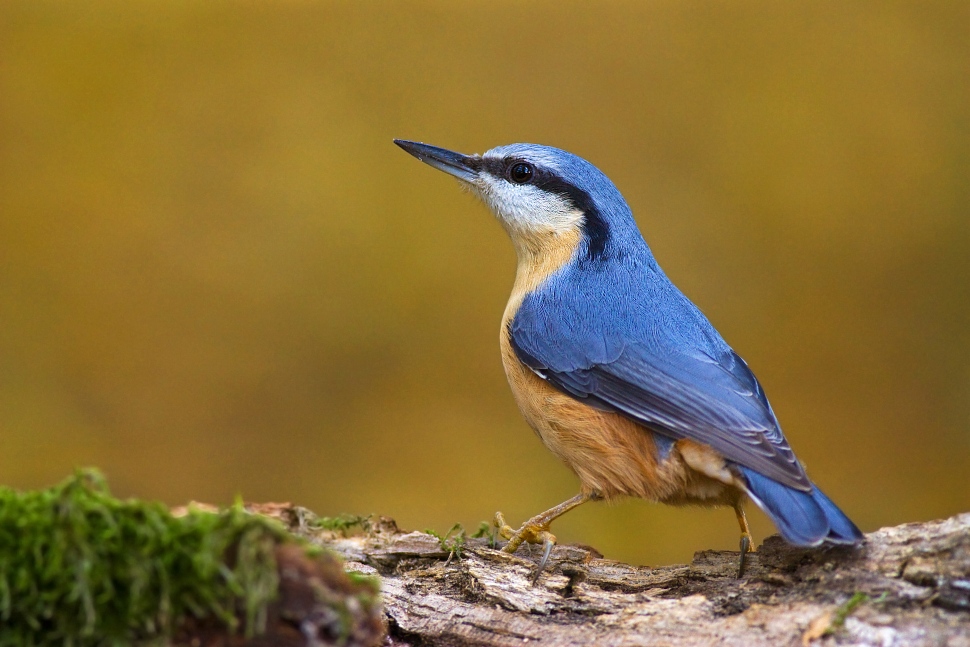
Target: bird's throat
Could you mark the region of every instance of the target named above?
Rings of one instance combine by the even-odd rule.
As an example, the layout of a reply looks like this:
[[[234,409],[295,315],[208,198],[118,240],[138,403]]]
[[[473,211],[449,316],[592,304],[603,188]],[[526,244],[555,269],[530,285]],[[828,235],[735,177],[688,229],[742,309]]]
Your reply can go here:
[[[526,295],[536,290],[565,265],[576,253],[582,238],[582,230],[578,226],[569,230],[534,230],[527,232],[515,232],[512,236],[517,255],[517,269],[512,291],[503,319],[503,325],[507,324],[515,314]]]

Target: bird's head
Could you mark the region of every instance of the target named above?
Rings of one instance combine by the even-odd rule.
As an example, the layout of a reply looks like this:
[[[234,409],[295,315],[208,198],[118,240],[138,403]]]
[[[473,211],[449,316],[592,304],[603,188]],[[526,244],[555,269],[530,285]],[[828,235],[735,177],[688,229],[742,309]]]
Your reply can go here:
[[[586,160],[560,149],[534,144],[515,144],[494,148],[481,155],[467,155],[418,142],[395,140],[396,144],[420,160],[459,179],[483,200],[499,219],[511,237],[520,255],[544,255],[552,248],[570,247],[585,259],[605,258],[620,253],[631,244],[630,238],[643,243],[626,203],[612,182],[600,171]]]

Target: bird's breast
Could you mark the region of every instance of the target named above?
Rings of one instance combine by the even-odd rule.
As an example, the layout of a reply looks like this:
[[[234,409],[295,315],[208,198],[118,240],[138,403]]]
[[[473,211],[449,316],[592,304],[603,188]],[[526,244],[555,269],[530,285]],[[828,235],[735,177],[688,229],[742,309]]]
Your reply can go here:
[[[631,496],[674,504],[726,505],[737,499],[739,490],[733,476],[726,471],[724,459],[710,448],[686,439],[677,441],[667,452],[659,453],[653,431],[617,413],[596,409],[561,391],[539,376],[519,360],[512,346],[508,326],[503,326],[501,349],[503,365],[515,400],[523,416],[549,450],[578,476],[583,491],[610,499]]]

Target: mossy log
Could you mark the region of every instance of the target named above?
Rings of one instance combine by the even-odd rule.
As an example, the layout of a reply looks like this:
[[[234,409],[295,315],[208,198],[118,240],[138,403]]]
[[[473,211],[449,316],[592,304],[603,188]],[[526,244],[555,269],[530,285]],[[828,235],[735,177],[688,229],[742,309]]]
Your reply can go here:
[[[175,513],[158,503],[113,498],[99,473],[83,470],[60,485],[42,491],[20,492],[0,487],[0,647],[173,645],[244,647],[342,645],[349,647],[373,647],[381,642],[384,629],[375,578],[346,573],[338,556],[294,536],[279,525],[236,506],[222,511],[195,506]]]
[[[549,569],[533,584],[538,554],[506,555],[486,537],[474,538],[455,528],[447,536],[399,530],[391,519],[326,519],[289,504],[240,505],[221,511],[198,505],[172,512],[160,504],[114,499],[97,473],[84,472],[46,491],[22,493],[0,488],[0,645],[191,645],[195,647],[343,646],[582,645],[936,645],[970,647],[970,515],[876,530],[860,548],[796,549],[772,536],[753,554],[743,579],[736,578],[737,552],[700,551],[691,564],[649,568],[608,561],[587,546],[556,546]]]
[[[867,535],[864,547],[799,550],[772,536],[752,556],[745,577],[736,579],[738,553],[727,551],[697,552],[691,564],[652,568],[633,566],[605,559],[586,546],[556,546],[549,570],[532,585],[539,551],[508,555],[491,546],[488,539],[466,538],[462,532],[446,539],[422,532],[401,532],[391,519],[377,518],[355,534],[320,523],[304,509],[283,505],[251,507],[284,522],[291,531],[342,554],[351,570],[379,576],[389,634],[385,645],[448,646],[699,645],[777,646],[782,645],[940,645],[970,647],[970,512],[945,520],[882,529]]]

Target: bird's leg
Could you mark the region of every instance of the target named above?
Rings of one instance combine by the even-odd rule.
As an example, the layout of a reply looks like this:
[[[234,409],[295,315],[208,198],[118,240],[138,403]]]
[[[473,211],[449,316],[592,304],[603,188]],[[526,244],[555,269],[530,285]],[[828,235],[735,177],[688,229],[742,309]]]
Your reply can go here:
[[[737,501],[734,505],[734,508],[741,531],[740,546],[740,558],[737,578],[741,579],[744,573],[746,565],[746,558],[751,546],[751,536],[745,514],[741,502]]]
[[[494,519],[494,524],[498,529],[498,534],[509,541],[502,551],[513,554],[523,542],[534,544],[543,544],[544,550],[533,583],[535,583],[545,567],[553,547],[556,543],[556,537],[548,530],[552,521],[574,508],[597,497],[590,494],[580,494],[552,508],[533,517],[526,522],[516,531],[507,524],[501,512],[497,512]]]

